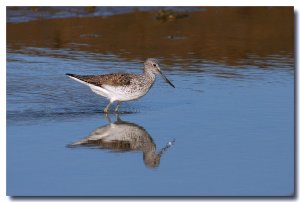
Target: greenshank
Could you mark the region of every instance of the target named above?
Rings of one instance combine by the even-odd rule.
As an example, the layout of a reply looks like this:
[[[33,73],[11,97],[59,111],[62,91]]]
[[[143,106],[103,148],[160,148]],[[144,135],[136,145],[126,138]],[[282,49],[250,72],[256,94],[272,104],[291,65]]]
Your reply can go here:
[[[66,75],[75,80],[90,87],[93,92],[101,96],[106,97],[109,101],[108,105],[104,108],[104,113],[108,113],[110,107],[112,103],[116,101],[117,105],[114,112],[118,112],[119,106],[123,101],[127,101],[134,100],[138,99],[146,94],[150,89],[153,85],[157,74],[160,74],[164,80],[174,88],[175,87],[166,77],[162,72],[158,64],[158,60],[153,58],[148,58],[144,63],[144,69],[143,73],[139,74],[123,73],[115,73],[100,75],[81,75],[71,74],[67,73]]]

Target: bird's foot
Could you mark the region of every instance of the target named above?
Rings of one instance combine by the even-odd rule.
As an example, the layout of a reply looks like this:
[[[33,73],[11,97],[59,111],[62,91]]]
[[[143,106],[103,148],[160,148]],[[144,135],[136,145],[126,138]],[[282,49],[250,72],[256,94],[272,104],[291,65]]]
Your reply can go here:
[[[117,105],[114,111],[116,112],[114,113],[117,113],[119,109],[119,107],[121,103],[122,102],[118,101]]]

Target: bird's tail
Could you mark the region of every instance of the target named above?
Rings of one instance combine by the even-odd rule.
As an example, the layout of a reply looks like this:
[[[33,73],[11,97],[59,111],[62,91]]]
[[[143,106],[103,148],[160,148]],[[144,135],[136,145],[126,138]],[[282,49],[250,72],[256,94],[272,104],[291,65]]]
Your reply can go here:
[[[72,77],[76,77],[76,74],[65,73],[67,74],[65,75]]]
[[[90,84],[82,80],[81,79],[80,77],[82,76],[74,74],[66,73],[67,76],[72,79],[79,82],[84,84],[90,86]]]

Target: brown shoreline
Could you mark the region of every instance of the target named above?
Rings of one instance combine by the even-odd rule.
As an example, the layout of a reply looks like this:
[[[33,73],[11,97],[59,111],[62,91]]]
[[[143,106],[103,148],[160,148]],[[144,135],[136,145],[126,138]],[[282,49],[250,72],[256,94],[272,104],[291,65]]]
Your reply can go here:
[[[256,55],[260,57],[267,57],[273,55],[279,55],[283,57],[294,58],[294,12],[293,7],[206,7],[206,11],[190,12],[183,18],[164,20],[156,19],[159,13],[155,11],[141,12],[137,11],[129,13],[105,17],[91,17],[56,19],[40,20],[21,23],[7,23],[7,44],[10,50],[18,50],[24,47],[56,48],[68,48],[102,54],[112,53],[121,58],[143,60],[149,57],[165,58],[164,62],[172,64],[172,57],[178,57],[184,59],[195,59],[221,62],[230,65],[238,65],[240,60],[247,59],[249,55]],[[71,44],[87,44],[75,47]]]

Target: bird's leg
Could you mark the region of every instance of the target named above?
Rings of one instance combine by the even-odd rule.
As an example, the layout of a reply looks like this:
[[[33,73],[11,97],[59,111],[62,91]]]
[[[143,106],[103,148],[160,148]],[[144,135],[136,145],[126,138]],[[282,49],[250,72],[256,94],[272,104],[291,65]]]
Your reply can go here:
[[[108,114],[106,113],[105,112],[105,117],[109,124],[113,123],[112,122]]]
[[[108,113],[109,108],[112,103],[113,102],[109,102],[109,104],[105,107],[104,112],[104,113]]]
[[[115,109],[115,112],[118,112],[119,107],[121,103],[121,101],[117,101],[117,105]]]
[[[116,114],[116,118],[118,122],[122,122],[121,118],[120,118],[119,114]]]

